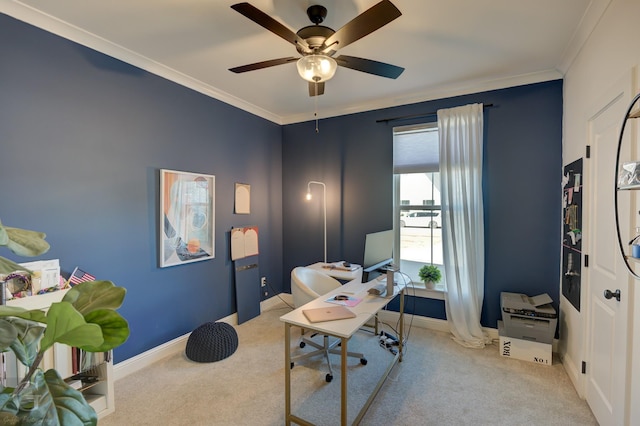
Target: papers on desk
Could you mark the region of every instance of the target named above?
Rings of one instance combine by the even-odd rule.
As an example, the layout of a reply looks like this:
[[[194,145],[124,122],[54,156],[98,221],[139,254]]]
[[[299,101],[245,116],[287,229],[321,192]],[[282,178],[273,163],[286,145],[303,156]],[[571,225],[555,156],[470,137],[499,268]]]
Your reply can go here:
[[[344,261],[338,261],[340,262],[327,263],[322,266],[323,268],[328,269],[335,270],[352,272],[357,270],[360,266],[361,265],[347,264],[350,266],[345,266]]]
[[[351,296],[344,295],[348,298],[347,299],[341,300],[336,300],[334,295],[325,301],[327,302],[344,306],[352,307],[357,305],[357,304],[361,302],[362,299]]]

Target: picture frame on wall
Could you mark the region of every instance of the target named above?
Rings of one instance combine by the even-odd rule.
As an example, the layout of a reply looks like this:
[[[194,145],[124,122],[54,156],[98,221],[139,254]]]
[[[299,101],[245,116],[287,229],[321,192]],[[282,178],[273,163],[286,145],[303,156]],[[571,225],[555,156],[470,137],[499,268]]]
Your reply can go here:
[[[206,174],[188,172],[165,169],[160,169],[160,176],[160,267],[166,267],[213,259],[215,255],[215,176]]]
[[[249,184],[239,183],[235,183],[235,214],[250,214],[250,196],[251,188]]]

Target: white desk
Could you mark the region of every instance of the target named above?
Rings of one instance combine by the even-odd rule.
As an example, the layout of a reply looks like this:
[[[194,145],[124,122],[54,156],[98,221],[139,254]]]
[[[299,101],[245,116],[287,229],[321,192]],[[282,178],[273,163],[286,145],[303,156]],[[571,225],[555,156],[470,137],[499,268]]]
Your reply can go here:
[[[307,267],[323,273],[330,276],[340,280],[350,281],[356,279],[361,281],[362,273],[362,266],[353,264],[351,265],[358,267],[352,271],[345,270],[338,268],[327,268],[326,265],[331,265],[335,262],[330,263],[318,262],[313,264],[307,266]]]
[[[296,326],[315,331],[321,334],[333,336],[341,339],[341,425],[347,425],[347,346],[349,338],[357,331],[373,316],[388,304],[393,298],[389,298],[369,295],[367,290],[379,282],[375,280],[361,284],[360,279],[356,279],[284,315],[279,319],[285,323],[285,416],[286,426],[292,422],[303,425],[312,425],[307,421],[291,413],[291,327]],[[354,297],[363,298],[356,306],[348,308],[356,314],[356,318],[315,323],[310,323],[304,315],[302,310],[336,305],[325,301],[335,294],[352,292]],[[402,361],[403,346],[404,306],[404,284],[400,284],[394,288],[394,297],[400,294],[399,344],[397,353],[352,424],[358,424],[364,415],[393,367],[398,362]]]

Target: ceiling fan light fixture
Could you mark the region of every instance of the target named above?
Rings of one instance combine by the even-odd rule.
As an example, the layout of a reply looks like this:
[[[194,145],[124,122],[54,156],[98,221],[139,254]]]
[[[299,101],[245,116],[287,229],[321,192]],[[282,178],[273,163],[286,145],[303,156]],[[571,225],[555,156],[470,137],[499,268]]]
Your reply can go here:
[[[297,68],[300,76],[304,79],[310,82],[323,82],[331,79],[334,75],[337,68],[337,62],[332,57],[325,55],[312,54],[304,56],[297,61]]]

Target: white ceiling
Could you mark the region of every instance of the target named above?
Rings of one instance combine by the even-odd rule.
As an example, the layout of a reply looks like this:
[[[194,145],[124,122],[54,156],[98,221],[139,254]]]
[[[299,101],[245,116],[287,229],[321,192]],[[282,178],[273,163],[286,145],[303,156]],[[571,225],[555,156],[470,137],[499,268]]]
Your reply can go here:
[[[561,78],[611,0],[391,0],[403,14],[391,23],[340,50],[339,54],[361,57],[405,67],[404,73],[396,80],[371,75],[340,67],[334,78],[326,83],[325,94],[316,98],[308,96],[307,83],[297,75],[295,63],[239,74],[230,73],[229,68],[265,60],[298,55],[293,46],[230,8],[237,0],[0,0],[0,11],[221,100],[277,123],[284,124],[313,119],[316,108],[320,118],[523,84]],[[323,4],[329,11],[323,24],[336,30],[380,0],[249,0],[251,4],[295,31],[310,24],[305,9],[312,4]]]

